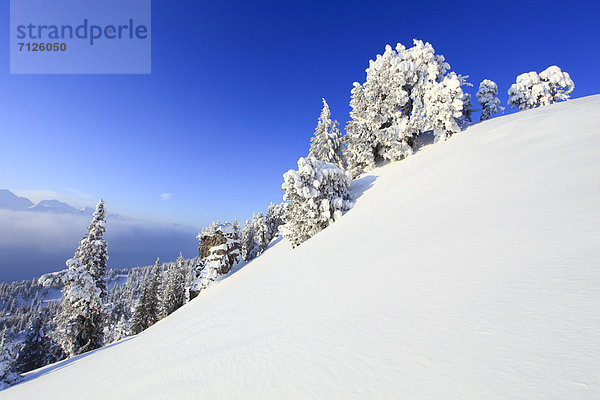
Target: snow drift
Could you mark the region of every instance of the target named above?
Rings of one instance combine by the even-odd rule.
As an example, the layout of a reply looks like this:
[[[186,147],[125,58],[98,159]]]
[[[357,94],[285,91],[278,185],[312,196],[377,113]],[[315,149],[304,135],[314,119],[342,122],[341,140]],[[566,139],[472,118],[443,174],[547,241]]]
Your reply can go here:
[[[3,398],[121,399],[142,398],[318,398],[487,399],[597,399],[600,393],[600,186],[600,95],[493,119],[470,128],[443,143],[425,147],[408,159],[378,169],[352,183],[353,194],[360,195],[354,208],[341,219],[294,250],[284,240],[147,331],[112,346],[32,372],[26,381],[1,393]]]

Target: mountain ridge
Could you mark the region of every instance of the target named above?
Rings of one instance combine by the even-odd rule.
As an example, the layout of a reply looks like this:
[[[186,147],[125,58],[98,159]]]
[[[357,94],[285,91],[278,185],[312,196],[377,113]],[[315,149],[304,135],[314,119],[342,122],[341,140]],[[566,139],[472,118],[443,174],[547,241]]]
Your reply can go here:
[[[285,240],[279,241],[258,258],[206,290],[188,304],[140,334],[116,345],[28,373],[26,381],[2,392],[7,399],[35,397],[36,393],[61,398],[292,398],[524,399],[595,399],[600,391],[600,379],[597,375],[600,345],[596,327],[600,325],[599,260],[600,191],[589,183],[600,181],[600,96],[593,96],[489,120],[471,127],[447,141],[424,147],[408,159],[378,168],[352,182],[357,204],[335,223],[293,250]]]

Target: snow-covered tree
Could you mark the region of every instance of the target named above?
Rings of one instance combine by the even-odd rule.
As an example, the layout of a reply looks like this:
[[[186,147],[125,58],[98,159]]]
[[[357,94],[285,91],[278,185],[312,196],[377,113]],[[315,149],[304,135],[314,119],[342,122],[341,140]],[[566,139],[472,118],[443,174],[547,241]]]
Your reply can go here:
[[[486,120],[491,118],[497,113],[504,110],[504,108],[500,106],[500,101],[497,96],[498,92],[497,84],[493,81],[486,79],[484,79],[480,84],[476,95],[478,102],[482,107],[480,120]]]
[[[311,139],[311,144],[309,152],[309,156],[314,157],[322,161],[330,162],[343,169],[347,168],[343,153],[342,134],[338,127],[339,123],[335,120],[331,121],[331,113],[328,104],[323,97],[323,106],[314,135]]]
[[[254,225],[252,220],[248,219],[245,223],[242,233],[241,246],[241,253],[243,261],[249,261],[253,259],[258,255],[259,249],[255,237]]]
[[[17,372],[16,361],[18,353],[18,347],[14,342],[10,340],[7,327],[4,327],[0,334],[0,391],[16,383],[22,379],[21,375]]]
[[[473,104],[472,99],[470,94],[465,92],[461,100],[463,105],[461,113],[462,114],[461,119],[461,124],[465,124],[473,122],[472,121],[472,113],[477,110],[473,110]]]
[[[521,110],[537,107],[549,104],[549,92],[547,86],[542,83],[538,74],[534,71],[517,76],[515,84],[512,84],[508,91],[509,98],[507,103],[511,107],[517,107]]]
[[[346,126],[347,134],[342,138],[347,148],[345,153],[352,176],[356,177],[362,170],[373,168],[378,160],[401,160],[412,153],[416,137],[421,133],[428,130],[434,130],[438,139],[442,139],[457,131],[457,120],[462,118],[463,99],[462,85],[467,84],[465,78],[454,74],[446,76],[449,66],[442,55],[437,55],[431,44],[414,39],[414,46],[408,49],[398,43],[395,49],[388,45],[383,54],[370,61],[365,84],[355,83],[351,93],[351,119]],[[455,109],[460,100],[460,115]]]
[[[455,73],[452,72],[445,76],[441,82],[434,81],[429,83],[425,92],[424,99],[424,110],[426,117],[426,126],[432,130],[436,141],[444,140],[451,135],[460,131],[459,120],[463,115],[463,92],[461,88],[461,81]]]
[[[163,318],[169,315],[179,308],[184,304],[186,299],[185,280],[186,277],[185,262],[181,252],[175,263],[170,265],[165,272],[164,281],[162,289],[162,295],[160,305],[161,312],[160,313]]]
[[[107,243],[103,238],[106,228],[106,214],[104,208],[104,204],[103,200],[99,200],[92,218],[92,221],[88,228],[88,232],[81,241],[75,253],[75,258],[79,259],[88,270],[96,282],[96,286],[101,289],[101,297],[104,299],[107,293],[104,277],[106,270],[108,258]]]
[[[549,67],[539,74],[541,81],[546,83],[550,97],[549,103],[554,103],[560,101],[568,100],[570,98],[570,94],[574,89],[574,84],[568,73],[562,71],[559,67],[554,65]]]
[[[158,258],[152,271],[152,276],[147,278],[143,284],[141,293],[135,307],[131,322],[131,330],[132,334],[137,334],[148,328],[159,320],[160,312],[159,294],[161,273],[160,266],[160,261]]]
[[[298,159],[298,170],[290,170],[284,174],[284,182],[281,187],[284,192],[284,200],[289,202],[284,218],[285,225],[281,227],[281,231],[294,247],[299,245],[340,218],[345,211],[349,210],[352,206],[349,193],[350,174],[334,165],[316,159],[312,157]]]
[[[569,95],[574,89],[574,84],[568,73],[562,72],[560,68],[556,66],[551,66],[538,75],[537,72],[533,71],[519,75],[516,80],[516,83],[511,85],[508,92],[509,97],[508,101],[509,107],[517,107],[521,110],[543,106],[559,101],[569,99]]]
[[[103,343],[103,330],[105,317],[101,298],[102,290],[97,283],[96,278],[78,258],[71,258],[66,263],[68,269],[60,276],[64,285],[60,305],[60,311],[56,318],[56,328],[53,333],[54,340],[60,345],[65,353],[70,357],[101,347]]]
[[[27,372],[49,364],[63,358],[62,350],[50,337],[51,328],[48,310],[40,305],[37,309],[37,315],[34,319],[30,328],[27,332],[25,339],[16,359],[16,369],[20,372]]]
[[[267,238],[269,243],[277,236],[279,227],[284,224],[283,220],[285,213],[285,203],[276,204],[270,203],[265,216],[265,221],[267,228]]]
[[[268,239],[267,226],[264,217],[262,213],[253,214],[252,222],[254,233],[254,238],[258,248],[258,254],[260,254],[268,247],[270,240]]]

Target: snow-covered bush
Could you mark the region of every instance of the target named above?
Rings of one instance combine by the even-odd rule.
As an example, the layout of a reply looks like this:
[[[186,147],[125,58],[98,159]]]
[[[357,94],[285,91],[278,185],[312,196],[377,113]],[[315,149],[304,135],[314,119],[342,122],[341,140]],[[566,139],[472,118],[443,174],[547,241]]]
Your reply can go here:
[[[343,169],[347,168],[343,153],[342,134],[338,128],[339,122],[331,120],[331,113],[328,104],[323,97],[323,106],[314,135],[311,139],[311,144],[309,152],[309,157],[314,157],[322,161],[329,162]]]
[[[294,248],[299,245],[340,218],[344,212],[350,209],[352,205],[349,194],[350,174],[330,163],[320,161],[313,157],[298,159],[298,170],[290,170],[284,174],[284,182],[281,187],[284,192],[284,200],[289,202],[284,218],[285,225],[280,228],[283,234],[290,242]]]
[[[446,137],[457,131],[457,120],[463,117],[463,93],[461,86],[467,84],[465,77],[445,74],[450,67],[442,55],[437,55],[431,44],[414,39],[414,46],[408,49],[398,43],[395,49],[388,45],[383,54],[370,61],[365,84],[355,83],[351,93],[351,120],[347,125],[347,132],[343,140],[347,147],[346,154],[349,169],[355,178],[362,170],[374,167],[378,159],[389,160],[401,160],[412,153],[416,137],[421,133],[433,129],[438,140]],[[455,109],[460,100],[460,115]]]
[[[569,94],[574,90],[574,84],[568,73],[562,72],[560,68],[556,66],[551,66],[538,75],[537,72],[533,71],[519,75],[516,80],[516,83],[511,85],[508,91],[509,98],[508,103],[510,107],[517,107],[521,110],[543,106],[557,102],[557,101],[566,100],[570,98]]]
[[[482,107],[480,120],[486,120],[492,118],[499,110],[501,111],[505,109],[500,106],[500,101],[497,96],[498,92],[497,84],[493,81],[486,79],[484,79],[480,84],[476,95],[478,102]]]

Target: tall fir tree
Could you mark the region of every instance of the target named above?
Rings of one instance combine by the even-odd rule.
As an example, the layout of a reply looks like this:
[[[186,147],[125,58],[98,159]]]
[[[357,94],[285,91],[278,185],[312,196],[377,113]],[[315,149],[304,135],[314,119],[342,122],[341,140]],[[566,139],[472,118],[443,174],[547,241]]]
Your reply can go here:
[[[106,318],[103,301],[108,296],[104,279],[108,257],[107,244],[103,238],[106,228],[104,203],[101,199],[97,205],[86,235],[81,241],[75,253],[75,257],[66,261],[67,270],[58,274],[51,274],[40,278],[41,283],[46,286],[54,283],[58,279],[64,284],[60,306],[60,310],[55,319],[55,329],[52,334],[53,338],[60,346],[68,357],[74,356],[101,347],[103,343],[104,329]]]
[[[171,263],[165,272],[164,280],[162,288],[160,308],[161,310],[160,314],[163,318],[169,315],[179,308],[185,303],[186,297],[185,278],[186,280],[185,261],[181,253],[180,254],[175,263]]]
[[[328,105],[325,99],[322,98],[323,106],[313,137],[311,139],[311,144],[309,152],[309,157],[314,157],[319,160],[331,163],[343,169],[347,168],[343,152],[342,133],[338,127],[339,123],[335,120],[331,120],[331,113]]]
[[[262,213],[258,213],[253,215],[252,222],[254,233],[254,238],[258,248],[257,255],[261,254],[268,246],[270,241],[268,239],[266,222],[264,217]]]
[[[256,243],[255,227],[252,219],[248,219],[245,223],[242,233],[241,240],[241,256],[244,261],[249,261],[253,259],[258,255],[259,251],[259,246],[257,242]]]
[[[101,198],[97,205],[90,224],[88,228],[88,232],[80,242],[80,244],[75,253],[75,257],[77,258],[85,265],[95,281],[97,287],[101,288],[101,296],[104,300],[107,294],[106,285],[104,281],[104,276],[106,272],[108,257],[107,242],[103,238],[106,228],[106,215],[104,207],[104,203]]]
[[[152,276],[146,279],[142,287],[141,294],[135,307],[131,323],[131,330],[132,334],[137,334],[151,326],[160,319],[160,309],[159,296],[161,272],[160,269],[160,261],[158,258],[152,270]]]

